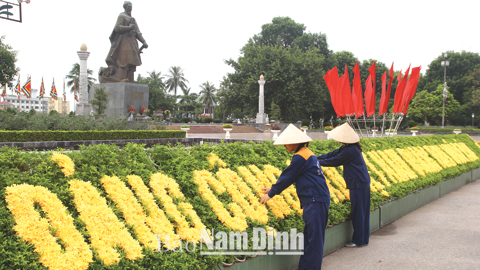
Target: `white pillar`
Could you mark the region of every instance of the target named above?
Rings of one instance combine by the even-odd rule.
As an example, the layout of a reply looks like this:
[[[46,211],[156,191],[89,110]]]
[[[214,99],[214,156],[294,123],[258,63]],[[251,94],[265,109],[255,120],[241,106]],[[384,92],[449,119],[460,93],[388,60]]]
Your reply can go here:
[[[264,112],[264,85],[266,81],[265,82],[264,77],[262,74],[260,77],[260,80],[258,81],[259,85],[259,112],[257,115],[256,123],[265,123],[266,121],[266,116]]]
[[[80,62],[79,89],[79,103],[77,104],[76,115],[84,115],[86,116],[90,114],[91,110],[91,104],[88,103],[88,84],[87,75],[88,77],[87,70],[87,60],[90,53],[86,51],[87,47],[82,43],[81,50],[76,53],[79,56]]]

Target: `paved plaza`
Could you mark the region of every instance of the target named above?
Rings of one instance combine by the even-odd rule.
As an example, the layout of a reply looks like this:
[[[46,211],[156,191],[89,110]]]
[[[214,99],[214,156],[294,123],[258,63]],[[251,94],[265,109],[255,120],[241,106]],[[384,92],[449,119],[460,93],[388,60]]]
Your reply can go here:
[[[462,187],[412,212],[371,234],[369,246],[358,248],[342,248],[324,257],[322,269],[329,270],[340,270],[344,269],[353,270],[365,270],[380,269],[384,270],[411,269],[427,270],[432,269],[450,269],[455,270],[480,269],[480,195],[480,179],[477,180]]]

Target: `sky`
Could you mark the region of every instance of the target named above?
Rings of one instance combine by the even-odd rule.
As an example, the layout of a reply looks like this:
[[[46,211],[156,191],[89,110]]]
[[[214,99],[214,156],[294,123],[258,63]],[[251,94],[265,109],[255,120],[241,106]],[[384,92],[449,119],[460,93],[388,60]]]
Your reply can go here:
[[[480,0],[436,1],[431,0],[377,1],[345,1],[301,0],[294,1],[248,0],[237,1],[191,0],[163,1],[132,0],[132,14],[149,46],[142,54],[142,66],[137,67],[136,75],[148,76],[147,72],[159,71],[165,76],[171,66],[181,66],[192,92],[199,93],[201,83],[209,82],[218,88],[224,76],[234,70],[224,62],[229,59],[237,60],[241,53],[241,49],[251,37],[261,32],[261,26],[272,22],[274,17],[289,17],[297,23],[305,24],[306,32],[326,34],[329,47],[333,52],[346,50],[353,53],[360,61],[374,59],[389,66],[394,62],[394,70],[406,70],[409,65],[422,67],[422,74],[428,69],[428,64],[446,51],[467,51],[480,53],[480,36],[477,29]],[[118,16],[123,10],[123,0],[84,0],[80,1],[64,0],[31,0],[30,4],[22,3],[22,23],[0,19],[0,36],[5,36],[4,42],[17,51],[22,85],[30,74],[33,88],[38,90],[43,76],[48,95],[54,77],[59,95],[62,90],[63,79],[79,59],[77,54],[84,42],[90,54],[87,64],[89,69],[93,70],[95,79],[100,67],[106,67],[105,59],[110,47],[109,38]],[[67,99],[73,101],[73,97],[67,89]],[[268,91],[268,76],[266,79],[265,91]]]

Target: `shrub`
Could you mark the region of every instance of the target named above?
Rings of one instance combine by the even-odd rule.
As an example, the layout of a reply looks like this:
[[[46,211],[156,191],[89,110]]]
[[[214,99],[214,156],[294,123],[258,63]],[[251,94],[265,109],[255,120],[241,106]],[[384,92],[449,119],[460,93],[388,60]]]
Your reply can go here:
[[[329,131],[333,130],[333,127],[331,126],[325,126],[324,129],[325,131]]]
[[[190,126],[188,125],[181,125],[181,128],[190,128]]]
[[[223,128],[232,128],[234,127],[230,124],[225,124],[224,123]]]

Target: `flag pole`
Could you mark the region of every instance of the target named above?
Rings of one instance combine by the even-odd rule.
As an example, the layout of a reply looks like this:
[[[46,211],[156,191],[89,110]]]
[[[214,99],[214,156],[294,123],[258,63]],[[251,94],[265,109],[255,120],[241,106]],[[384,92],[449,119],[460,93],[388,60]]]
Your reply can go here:
[[[383,137],[384,133],[384,129],[385,123],[386,113],[382,114],[384,115],[383,118],[382,129],[382,133],[381,131],[382,135],[381,137]]]

